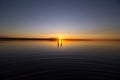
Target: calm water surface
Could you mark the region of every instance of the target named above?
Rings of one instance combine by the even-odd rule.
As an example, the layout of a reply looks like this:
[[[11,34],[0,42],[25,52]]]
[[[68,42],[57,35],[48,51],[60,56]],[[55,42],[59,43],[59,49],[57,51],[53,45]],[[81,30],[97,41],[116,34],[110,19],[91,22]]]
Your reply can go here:
[[[47,79],[51,80],[54,79],[58,80],[59,79],[63,80],[64,79],[86,79],[105,80],[118,80],[120,73],[120,42],[110,41],[0,41],[0,80],[30,80],[43,79],[43,80]]]

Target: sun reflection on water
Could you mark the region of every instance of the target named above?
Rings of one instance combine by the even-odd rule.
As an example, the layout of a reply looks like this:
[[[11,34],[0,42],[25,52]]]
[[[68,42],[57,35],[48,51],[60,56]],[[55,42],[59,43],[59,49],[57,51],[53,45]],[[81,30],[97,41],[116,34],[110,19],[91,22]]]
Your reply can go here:
[[[62,47],[63,42],[62,39],[59,39],[57,42],[57,46],[60,47]]]

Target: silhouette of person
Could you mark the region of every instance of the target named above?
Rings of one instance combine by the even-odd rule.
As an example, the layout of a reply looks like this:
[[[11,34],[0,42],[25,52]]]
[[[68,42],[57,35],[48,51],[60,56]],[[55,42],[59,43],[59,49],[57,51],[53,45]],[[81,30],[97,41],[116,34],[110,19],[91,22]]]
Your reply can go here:
[[[57,43],[57,45],[58,47],[62,47],[62,39],[59,39]]]

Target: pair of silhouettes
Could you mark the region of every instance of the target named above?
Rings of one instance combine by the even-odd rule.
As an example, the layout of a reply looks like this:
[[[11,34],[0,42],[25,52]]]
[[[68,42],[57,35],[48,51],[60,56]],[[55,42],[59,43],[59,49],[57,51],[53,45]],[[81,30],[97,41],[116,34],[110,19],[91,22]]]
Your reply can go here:
[[[60,47],[62,47],[62,39],[59,39],[57,42],[57,46]]]

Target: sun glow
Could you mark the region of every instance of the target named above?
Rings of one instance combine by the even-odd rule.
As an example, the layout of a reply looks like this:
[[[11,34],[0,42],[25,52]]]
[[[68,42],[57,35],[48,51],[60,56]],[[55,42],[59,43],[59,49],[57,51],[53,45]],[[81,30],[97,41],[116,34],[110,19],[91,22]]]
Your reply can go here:
[[[63,38],[62,34],[61,36],[60,34],[58,37],[59,40],[62,40]]]

